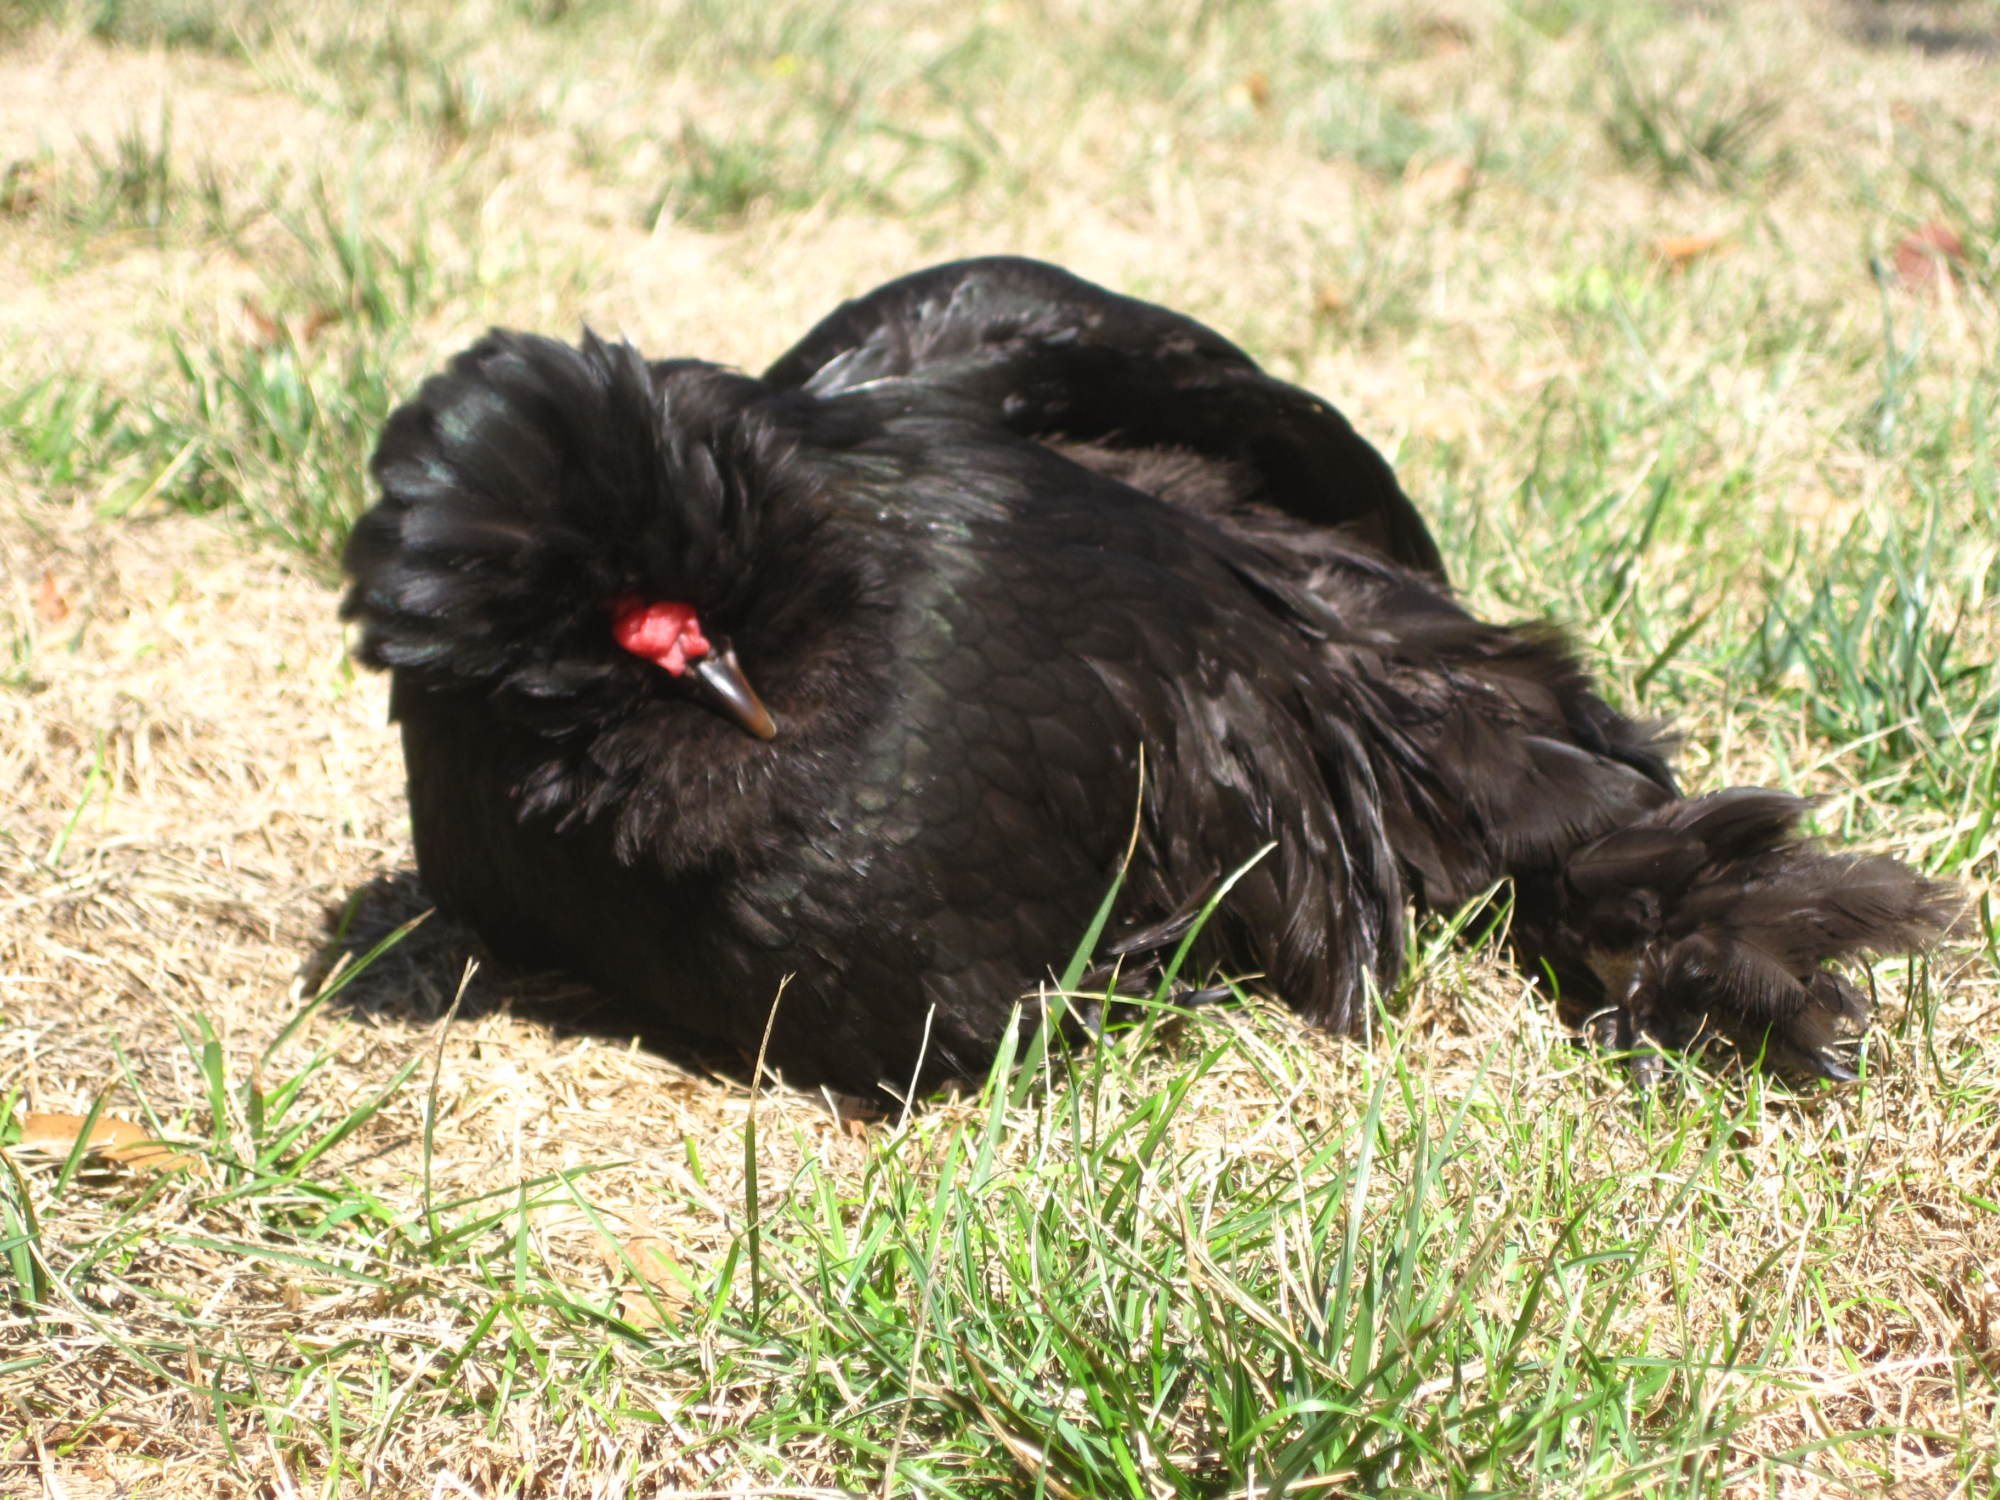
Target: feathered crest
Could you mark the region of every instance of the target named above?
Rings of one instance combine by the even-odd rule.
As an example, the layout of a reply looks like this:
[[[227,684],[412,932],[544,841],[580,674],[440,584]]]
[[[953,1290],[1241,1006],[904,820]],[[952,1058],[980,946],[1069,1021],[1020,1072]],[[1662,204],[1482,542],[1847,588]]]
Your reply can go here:
[[[696,361],[649,366],[633,348],[586,333],[579,347],[532,335],[494,331],[462,353],[390,418],[371,466],[383,500],[360,519],[348,543],[344,564],[356,580],[342,613],[361,622],[360,658],[372,665],[403,668],[431,681],[482,684],[532,718],[536,703],[609,693],[619,700],[638,690],[642,664],[611,647],[604,626],[611,601],[629,592],[683,600],[707,611],[721,606],[746,569],[777,441],[764,423],[746,415],[751,381]]]

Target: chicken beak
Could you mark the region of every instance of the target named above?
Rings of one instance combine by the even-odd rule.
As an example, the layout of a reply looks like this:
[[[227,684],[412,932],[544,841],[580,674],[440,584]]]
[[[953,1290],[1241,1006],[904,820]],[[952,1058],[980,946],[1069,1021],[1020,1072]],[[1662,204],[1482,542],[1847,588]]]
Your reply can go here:
[[[688,675],[709,705],[748,733],[760,739],[769,740],[777,735],[777,726],[744,674],[731,647],[718,643],[718,648],[689,666]]]

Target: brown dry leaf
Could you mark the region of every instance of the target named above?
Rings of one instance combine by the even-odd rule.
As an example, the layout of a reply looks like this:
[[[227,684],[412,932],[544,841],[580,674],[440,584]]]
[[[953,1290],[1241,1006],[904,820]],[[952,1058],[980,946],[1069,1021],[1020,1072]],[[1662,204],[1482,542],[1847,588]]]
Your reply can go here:
[[[1893,252],[1893,264],[1899,280],[1911,285],[1928,284],[1954,274],[1967,261],[1967,252],[1959,235],[1947,225],[1933,220],[1902,238]]]
[[[44,571],[36,594],[34,607],[37,618],[45,624],[53,625],[60,622],[73,611],[69,600],[52,572]]]
[[[107,1161],[141,1172],[164,1172],[182,1170],[195,1164],[198,1158],[175,1150],[159,1141],[149,1126],[102,1114],[93,1122],[85,1115],[29,1112],[23,1117],[21,1133],[15,1148],[53,1156],[68,1157],[88,1126],[85,1150]]]
[[[1271,89],[1267,75],[1261,71],[1253,71],[1245,76],[1243,83],[1251,103],[1259,112],[1268,110],[1271,102]]]
[[[252,299],[246,297],[240,305],[252,331],[251,343],[260,350],[273,348],[282,341],[283,329],[280,323]]]
[[[299,342],[310,344],[324,331],[339,322],[342,316],[338,310],[326,307],[318,307],[306,319],[299,333]]]
[[[11,216],[25,212],[40,202],[42,196],[40,183],[47,173],[39,163],[18,159],[8,163],[0,177],[0,216]]]
[[[1405,193],[1418,204],[1432,206],[1465,196],[1475,184],[1478,172],[1472,162],[1453,157],[1432,161],[1419,169],[1414,162],[1404,175],[1403,184]]]
[[[648,1284],[683,1303],[689,1300],[678,1260],[669,1241],[661,1236],[653,1234],[637,1234],[624,1239],[622,1246],[631,1269]]]
[[[1470,47],[1476,39],[1471,27],[1461,20],[1446,16],[1432,16],[1424,19],[1417,27],[1418,34],[1433,53],[1455,53]]]
[[[821,1090],[821,1097],[839,1133],[848,1139],[865,1139],[869,1126],[888,1119],[889,1111],[876,1101],[831,1090]]]
[[[1662,238],[1654,242],[1652,248],[1655,258],[1675,270],[1683,269],[1696,260],[1724,247],[1725,237],[1718,234],[1690,234]]]
[[[660,1235],[641,1232],[614,1242],[607,1238],[602,1247],[602,1255],[615,1274],[634,1276],[643,1284],[620,1292],[620,1315],[633,1326],[644,1329],[662,1326],[668,1315],[691,1306],[693,1301],[671,1241]]]
[[[657,1295],[650,1297],[644,1292],[628,1289],[619,1294],[619,1317],[631,1327],[644,1331],[663,1327],[665,1322]]]

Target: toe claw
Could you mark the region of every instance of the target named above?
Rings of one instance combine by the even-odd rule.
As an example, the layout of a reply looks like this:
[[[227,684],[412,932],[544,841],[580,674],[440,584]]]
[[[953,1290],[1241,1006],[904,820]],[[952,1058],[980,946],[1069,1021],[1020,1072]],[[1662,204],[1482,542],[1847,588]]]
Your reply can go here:
[[[1641,1039],[1625,1060],[1628,1074],[1635,1089],[1642,1095],[1651,1095],[1659,1088],[1664,1076],[1664,1061],[1661,1052],[1648,1041]]]
[[[1622,1006],[1611,1006],[1589,1017],[1584,1024],[1585,1033],[1596,1048],[1603,1052],[1617,1054],[1636,1090],[1642,1094],[1650,1094],[1658,1088],[1664,1076],[1664,1061],[1660,1049],[1639,1028],[1630,1011]]]
[[[1187,991],[1181,993],[1173,997],[1176,1004],[1186,1008],[1195,1008],[1228,1000],[1233,996],[1234,992],[1231,986],[1225,984]]]
[[[1583,1022],[1583,1029],[1593,1046],[1604,1052],[1627,1052],[1634,1046],[1637,1036],[1630,1013],[1621,1006],[1614,1005],[1592,1014]]]
[[[1856,1070],[1828,1050],[1808,1048],[1798,1050],[1797,1058],[1801,1066],[1814,1076],[1841,1083],[1857,1082],[1860,1076]]]

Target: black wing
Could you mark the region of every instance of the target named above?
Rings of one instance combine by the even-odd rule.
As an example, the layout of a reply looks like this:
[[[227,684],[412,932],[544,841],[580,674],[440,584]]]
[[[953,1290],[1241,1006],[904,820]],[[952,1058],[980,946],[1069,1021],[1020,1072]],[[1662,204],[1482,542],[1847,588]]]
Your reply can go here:
[[[836,309],[765,373],[767,383],[827,397],[881,380],[914,379],[962,398],[1019,434],[1056,445],[1084,464],[1206,510],[1269,510],[1344,533],[1400,565],[1443,578],[1439,549],[1387,463],[1326,401],[1264,373],[1247,354],[1212,330],[1182,314],[1113,293],[1047,264],[1021,258],[993,257],[950,263],[906,276]],[[1178,466],[1171,483],[1145,484],[1166,457]]]

